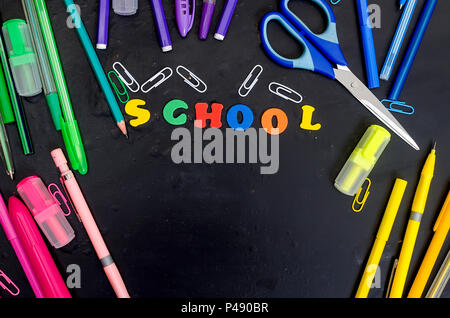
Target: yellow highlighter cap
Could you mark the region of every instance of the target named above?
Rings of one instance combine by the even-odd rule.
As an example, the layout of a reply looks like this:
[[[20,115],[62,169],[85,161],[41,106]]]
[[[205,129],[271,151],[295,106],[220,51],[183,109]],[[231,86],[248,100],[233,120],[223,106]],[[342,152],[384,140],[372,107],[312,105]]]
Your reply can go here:
[[[354,196],[360,188],[370,173],[389,142],[391,137],[390,133],[382,127],[377,125],[372,125],[367,130],[359,142],[335,180],[335,187],[341,192],[350,196]]]

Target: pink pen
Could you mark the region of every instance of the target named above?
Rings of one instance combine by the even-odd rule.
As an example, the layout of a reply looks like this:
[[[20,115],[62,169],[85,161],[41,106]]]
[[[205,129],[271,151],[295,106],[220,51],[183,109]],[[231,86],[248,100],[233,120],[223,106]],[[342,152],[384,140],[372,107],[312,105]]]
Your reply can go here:
[[[18,198],[11,196],[8,202],[11,220],[16,229],[18,237],[21,241],[41,287],[46,298],[72,298],[57,268],[55,263],[50,254],[46,245],[30,213],[24,204]]]
[[[41,288],[35,273],[25,252],[21,242],[14,228],[8,215],[7,209],[4,200],[0,194],[0,222],[4,230],[6,235],[12,246],[23,269],[31,286],[34,293],[37,298],[44,298],[44,294]]]
[[[59,169],[61,173],[61,180],[68,192],[79,218],[84,226],[92,244],[103,267],[107,277],[118,298],[130,298],[126,287],[119,271],[112,257],[109,252],[101,234],[78,184],[73,173],[69,168],[64,154],[60,148],[51,151],[51,155],[56,165]]]

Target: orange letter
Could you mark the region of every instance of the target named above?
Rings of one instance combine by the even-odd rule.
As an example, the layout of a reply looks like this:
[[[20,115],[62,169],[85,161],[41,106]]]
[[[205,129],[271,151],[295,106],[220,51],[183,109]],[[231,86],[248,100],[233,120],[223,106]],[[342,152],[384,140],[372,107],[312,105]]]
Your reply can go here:
[[[288,123],[288,118],[285,112],[278,108],[270,108],[265,111],[262,116],[261,120],[261,124],[267,133],[273,135],[278,135],[282,133],[286,130]],[[276,117],[277,121],[277,127],[273,127],[273,118]]]

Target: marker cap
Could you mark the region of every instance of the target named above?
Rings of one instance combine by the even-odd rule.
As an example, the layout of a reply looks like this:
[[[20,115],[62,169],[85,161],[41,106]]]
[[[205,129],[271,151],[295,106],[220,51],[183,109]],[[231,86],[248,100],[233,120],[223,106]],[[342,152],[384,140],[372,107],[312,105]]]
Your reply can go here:
[[[340,192],[353,197],[361,187],[373,168],[389,142],[391,137],[390,133],[382,127],[377,125],[372,125],[367,130],[349,158],[340,172],[335,181],[335,186]]]
[[[138,0],[113,0],[112,5],[114,12],[119,15],[127,16],[136,14],[138,7]]]
[[[58,203],[51,195],[40,178],[36,176],[31,176],[21,181],[17,186],[17,191],[33,215],[38,225],[53,247],[58,248],[62,247],[68,244],[75,236],[74,232],[64,215]]]
[[[18,19],[13,19],[5,22],[2,29],[9,58],[9,62],[17,91],[20,96],[29,97],[34,96],[42,92],[42,85],[39,72],[37,58],[33,48],[29,29],[24,20]]]

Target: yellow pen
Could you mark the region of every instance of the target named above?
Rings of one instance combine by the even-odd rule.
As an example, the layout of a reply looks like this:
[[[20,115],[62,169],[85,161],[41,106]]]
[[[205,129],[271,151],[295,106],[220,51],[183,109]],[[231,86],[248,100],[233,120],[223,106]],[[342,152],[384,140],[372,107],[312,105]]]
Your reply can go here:
[[[407,298],[418,298],[422,296],[425,287],[437,259],[450,229],[450,191],[433,229],[435,233],[424,258],[410,291]]]
[[[416,190],[412,207],[412,211],[408,223],[402,246],[397,268],[395,272],[393,283],[391,289],[390,298],[400,298],[402,297],[405,284],[415,244],[426,203],[431,182],[433,178],[435,163],[435,145],[429,155],[422,170],[419,182]]]
[[[388,239],[404,194],[407,184],[406,180],[396,179],[395,183],[382,220],[373,246],[358,289],[355,298],[367,298],[369,292],[383,252]]]

